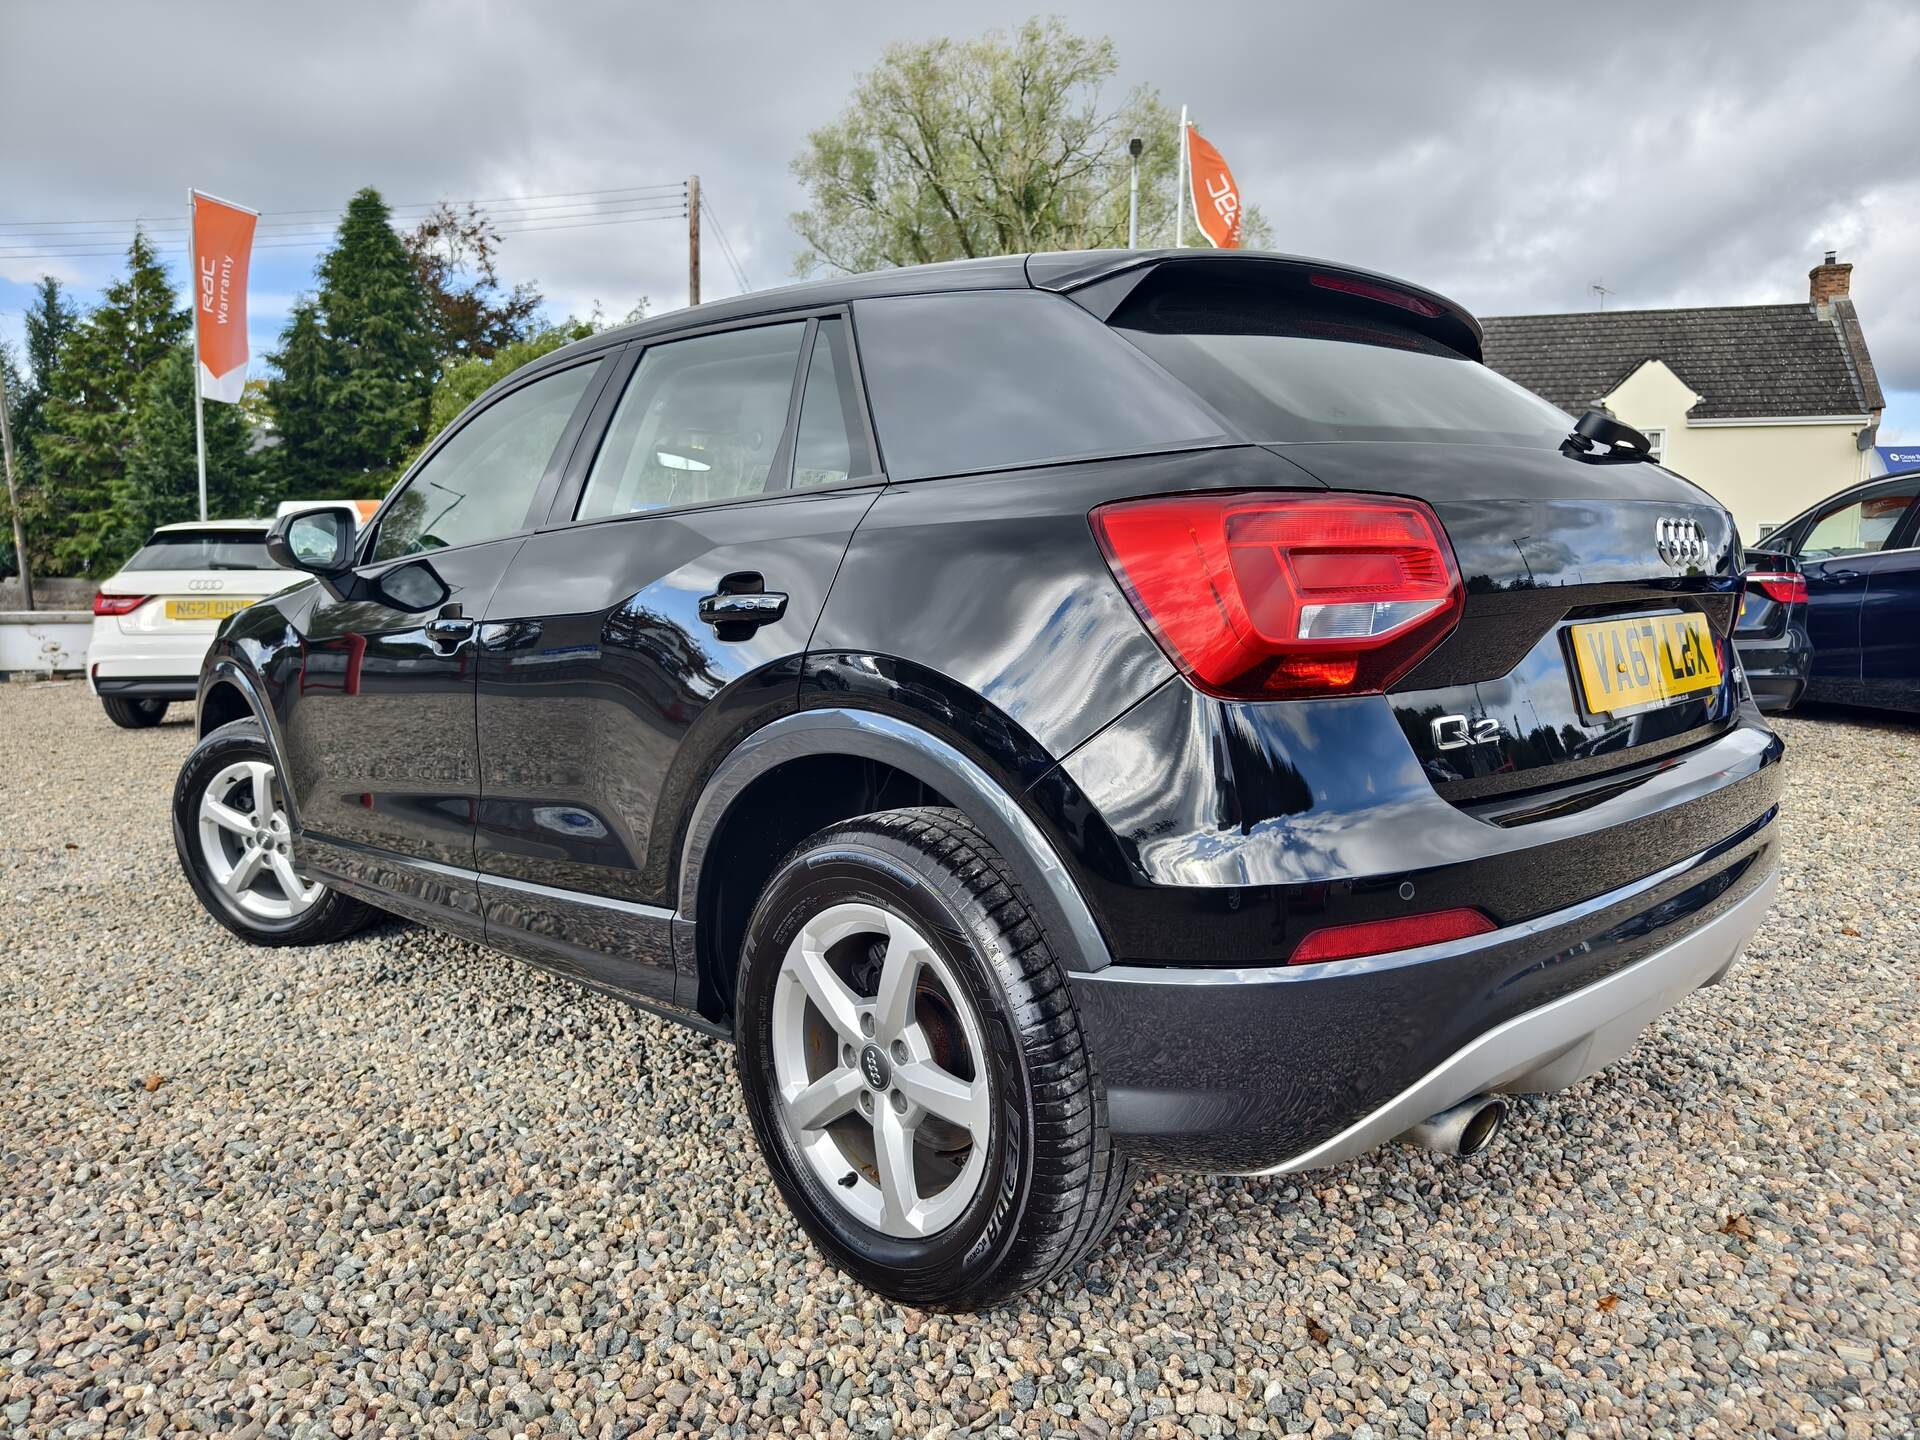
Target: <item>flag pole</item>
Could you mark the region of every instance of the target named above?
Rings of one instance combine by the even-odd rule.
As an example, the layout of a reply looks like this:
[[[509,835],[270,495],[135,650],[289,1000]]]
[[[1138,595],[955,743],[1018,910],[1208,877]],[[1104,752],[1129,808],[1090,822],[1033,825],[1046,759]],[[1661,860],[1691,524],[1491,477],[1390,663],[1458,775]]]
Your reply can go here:
[[[1181,109],[1176,194],[1176,219],[1175,248],[1184,248],[1184,216],[1187,203],[1187,147],[1188,109],[1184,104]]]
[[[194,400],[198,477],[198,515],[201,522],[208,520],[206,455],[201,377],[201,359],[199,326],[200,294],[197,265],[195,225],[196,213],[196,193],[190,186],[188,194],[189,202],[187,247],[189,256],[188,277],[190,308],[193,319],[192,329],[193,355],[191,368]]]

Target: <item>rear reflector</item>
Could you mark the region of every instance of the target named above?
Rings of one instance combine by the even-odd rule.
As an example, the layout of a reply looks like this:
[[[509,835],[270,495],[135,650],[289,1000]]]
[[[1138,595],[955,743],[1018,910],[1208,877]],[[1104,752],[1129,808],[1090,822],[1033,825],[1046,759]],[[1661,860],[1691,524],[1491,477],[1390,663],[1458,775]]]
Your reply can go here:
[[[1391,952],[1471,937],[1493,931],[1497,927],[1484,913],[1468,907],[1322,929],[1312,932],[1301,941],[1287,961],[1291,965],[1318,963]]]
[[[1224,699],[1288,699],[1378,692],[1404,675],[1451,632],[1463,608],[1463,590],[1450,546],[1434,513],[1419,501],[1371,495],[1249,493],[1168,495],[1100,506],[1089,517],[1103,551],[1133,605],[1175,665],[1201,690]]]
[[[1782,604],[1805,603],[1808,593],[1804,575],[1797,573],[1769,572],[1756,572],[1745,575],[1745,583],[1748,588],[1758,590],[1772,600]]]
[[[143,595],[109,595],[102,593],[95,593],[92,609],[95,616],[118,616],[128,614],[141,606],[151,597]]]

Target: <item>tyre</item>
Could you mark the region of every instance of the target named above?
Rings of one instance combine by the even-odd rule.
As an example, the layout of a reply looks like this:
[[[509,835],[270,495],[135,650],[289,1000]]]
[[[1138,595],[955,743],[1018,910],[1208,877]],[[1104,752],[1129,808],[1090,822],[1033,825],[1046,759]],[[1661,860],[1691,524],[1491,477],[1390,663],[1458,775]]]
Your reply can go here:
[[[158,725],[166,714],[168,701],[155,699],[103,696],[100,701],[106,714],[116,726],[129,729],[149,728]]]
[[[202,905],[216,920],[245,939],[261,945],[305,945],[337,940],[364,926],[377,912],[357,899],[301,879],[293,869],[288,816],[273,757],[257,721],[248,718],[219,727],[200,741],[184,762],[176,782],[173,805],[173,832],[180,861]]]
[[[905,1304],[963,1310],[995,1305],[1073,1266],[1104,1237],[1132,1189],[1131,1166],[1110,1147],[1104,1098],[1081,1034],[1067,979],[1018,885],[988,841],[955,810],[910,808],[831,825],[803,842],[778,869],[756,906],[742,951],[736,1006],[736,1061],[756,1138],[788,1205],[822,1251],[869,1288]]]

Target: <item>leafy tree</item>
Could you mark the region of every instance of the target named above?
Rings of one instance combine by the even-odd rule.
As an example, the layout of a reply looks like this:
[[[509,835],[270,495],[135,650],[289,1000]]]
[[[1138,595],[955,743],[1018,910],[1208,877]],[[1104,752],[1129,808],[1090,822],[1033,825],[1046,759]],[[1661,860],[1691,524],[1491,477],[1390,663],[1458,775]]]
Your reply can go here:
[[[295,307],[275,359],[282,374],[268,389],[269,409],[282,442],[285,485],[289,495],[326,491],[374,495],[391,483],[396,465],[419,441],[425,425],[434,358],[434,327],[426,296],[404,244],[391,227],[389,209],[376,191],[367,187],[352,197],[331,249],[317,265],[318,290],[312,301]]]
[[[587,319],[569,318],[565,323],[540,330],[527,339],[501,348],[491,358],[468,358],[448,365],[435,385],[430,402],[429,420],[422,449],[487,390],[521,367],[569,343],[588,337],[605,328],[598,304]],[[645,317],[650,302],[643,296],[620,323],[633,323]]]
[[[525,281],[503,291],[498,275],[496,259],[501,237],[488,215],[470,201],[462,212],[444,201],[402,239],[427,300],[440,355],[454,362],[470,357],[488,358],[501,348],[533,338],[542,297],[536,284]]]
[[[558,327],[544,330],[525,340],[504,346],[488,358],[473,357],[456,361],[444,370],[432,393],[425,441],[430,441],[487,389],[518,369],[576,339],[584,338],[593,331],[581,325],[570,330]]]
[[[190,341],[178,345],[143,377],[137,389],[132,435],[123,476],[114,485],[115,528],[108,545],[117,562],[138,547],[156,525],[198,519],[198,471],[194,409],[195,365]],[[240,407],[219,402],[204,404],[209,518],[243,518],[264,514],[272,504],[264,482],[264,468],[253,448],[254,433]]]
[[[144,234],[137,231],[128,251],[128,275],[107,288],[99,307],[61,337],[53,369],[46,381],[44,427],[34,440],[41,491],[37,528],[52,538],[50,573],[93,574],[108,559],[116,524],[113,506],[116,483],[122,480],[133,431],[135,393],[142,377],[170,353],[190,330],[190,313],[177,305],[175,292]]]
[[[790,218],[806,245],[796,266],[802,275],[824,268],[844,271],[1038,250],[1119,246],[1126,244],[1130,138],[1142,138],[1140,232],[1144,244],[1173,243],[1178,119],[1150,88],[1136,88],[1116,108],[1103,105],[1102,93],[1118,69],[1113,43],[1071,34],[1058,19],[1035,20],[1023,24],[1010,40],[996,31],[968,43],[947,39],[891,47],[876,68],[859,79],[851,106],[833,123],[813,132],[791,168],[808,193],[809,206]],[[1268,228],[1255,209],[1244,221],[1248,244],[1265,243]],[[1206,244],[1190,225],[1191,244]]]

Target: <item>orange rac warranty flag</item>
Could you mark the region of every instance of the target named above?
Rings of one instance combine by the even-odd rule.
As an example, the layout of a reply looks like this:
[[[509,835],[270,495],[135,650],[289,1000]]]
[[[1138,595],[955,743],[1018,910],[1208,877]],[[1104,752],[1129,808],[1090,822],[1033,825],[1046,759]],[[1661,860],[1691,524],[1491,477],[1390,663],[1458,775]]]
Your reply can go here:
[[[257,213],[196,192],[191,192],[193,296],[199,393],[205,398],[235,404],[241,400],[247,376],[249,356],[247,325],[247,278]]]
[[[1187,130],[1189,183],[1195,221],[1214,248],[1240,248],[1243,209],[1237,185],[1220,152],[1189,125]]]

